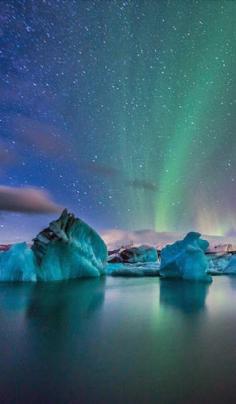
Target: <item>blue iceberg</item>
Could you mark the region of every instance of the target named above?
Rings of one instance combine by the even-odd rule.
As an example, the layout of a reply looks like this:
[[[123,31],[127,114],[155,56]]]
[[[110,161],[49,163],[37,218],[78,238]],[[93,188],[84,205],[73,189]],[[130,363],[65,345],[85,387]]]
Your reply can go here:
[[[76,218],[65,209],[59,219],[50,223],[48,227],[38,234],[34,240],[31,248],[24,243],[13,245],[8,251],[0,253],[0,281],[56,281],[76,278],[93,277],[97,277],[105,273],[105,267],[107,259],[107,248],[104,242],[96,232],[82,220]]]
[[[138,246],[134,246],[119,249],[108,257],[108,263],[106,269],[107,274],[113,276],[134,277],[155,276],[159,276],[159,269],[160,267],[158,259],[158,254],[156,248],[146,245],[142,245]]]
[[[201,239],[201,234],[196,232],[189,232],[182,241],[178,241],[171,245],[167,245],[161,252],[161,259],[160,276],[164,278],[181,278],[186,280],[210,282],[212,281],[211,276],[207,273],[208,269],[208,261],[205,252],[209,245],[208,241]]]

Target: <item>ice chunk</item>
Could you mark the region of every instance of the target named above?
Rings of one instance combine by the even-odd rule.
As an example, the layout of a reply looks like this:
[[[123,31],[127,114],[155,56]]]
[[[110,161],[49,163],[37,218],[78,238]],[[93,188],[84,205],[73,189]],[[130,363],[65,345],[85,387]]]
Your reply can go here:
[[[150,262],[155,262],[158,260],[158,256],[156,248],[150,246],[144,245],[140,245],[142,246],[136,247],[122,248],[116,253],[112,255],[108,258],[108,261],[112,263],[121,262],[132,263],[143,262],[141,263]]]
[[[37,275],[38,279],[44,281],[61,280],[73,278],[90,277],[96,277],[105,273],[105,267],[107,259],[107,249],[105,243],[93,229],[80,219],[75,218],[73,214],[71,214],[64,210],[60,218],[50,223],[48,228],[42,231],[34,240],[34,244],[32,248],[37,258],[38,267],[37,268]]]
[[[12,245],[9,250],[0,253],[0,281],[36,281],[37,277],[36,272],[36,259],[34,254],[32,250],[28,247],[26,243],[17,243],[19,244]]]
[[[212,280],[211,276],[207,274],[208,266],[208,261],[204,253],[208,249],[209,243],[205,240],[200,239],[201,234],[194,232],[189,232],[183,240],[178,241],[171,245],[167,245],[161,252],[161,262],[160,273],[161,277],[170,278],[180,278],[188,280],[200,281],[204,281],[208,282]]]

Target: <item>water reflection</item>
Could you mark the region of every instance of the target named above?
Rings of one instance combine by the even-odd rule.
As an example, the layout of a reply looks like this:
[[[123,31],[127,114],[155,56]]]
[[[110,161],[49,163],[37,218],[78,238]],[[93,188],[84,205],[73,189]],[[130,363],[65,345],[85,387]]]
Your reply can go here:
[[[95,311],[102,307],[104,301],[105,289],[105,278],[98,279],[78,280],[74,281],[53,283],[4,283],[0,284],[0,314],[1,308],[6,312],[18,313],[23,314],[26,319],[36,320],[45,324],[50,323],[55,327],[68,326],[68,317],[72,316],[73,318],[77,317],[77,323],[84,318],[92,316]]]
[[[202,283],[198,283],[190,282],[186,281],[161,280],[160,285],[160,305],[167,306],[179,309],[185,313],[189,314],[201,311],[205,309],[205,303],[209,288],[209,284]]]
[[[44,402],[47,396],[46,402],[69,402],[68,397],[72,387],[77,393],[78,379],[80,383],[79,392],[86,383],[93,360],[101,343],[102,323],[101,319],[104,300],[106,278],[96,279],[80,280],[47,284],[0,284],[0,320],[1,356],[0,371],[4,376],[0,383],[0,389],[4,386],[7,396],[13,396],[11,402],[16,402],[12,387],[11,373],[14,368],[14,378],[21,385],[27,386],[27,392],[21,391],[29,398],[21,402]],[[29,369],[24,377],[24,369]],[[34,396],[37,391],[37,401]],[[38,386],[37,390],[32,386]]]
[[[66,364],[69,356],[71,358],[70,363],[72,362],[74,357],[83,344],[84,339],[88,338],[87,333],[92,337],[95,335],[95,329],[89,332],[89,327],[99,323],[99,311],[103,306],[105,290],[105,279],[89,279],[87,280],[72,281],[63,283],[43,284],[35,284],[30,297],[25,313],[26,325],[29,345],[29,349],[33,352],[38,350],[41,354],[41,360],[50,361],[50,366],[54,367],[59,355],[61,362]]]
[[[196,388],[196,380],[203,390],[209,387],[209,397],[204,402],[217,402],[218,395],[224,401],[224,393],[234,385],[234,372],[236,357],[234,349],[235,336],[235,312],[234,308],[235,292],[229,285],[229,277],[215,277],[212,285],[170,280],[162,280],[158,278],[136,279],[114,278],[108,277],[104,279],[94,279],[52,284],[0,284],[0,356],[0,386],[2,402],[90,403],[131,402],[170,403],[203,401],[201,393],[197,400],[192,400],[192,394]],[[236,285],[236,276],[232,281],[232,287]],[[157,303],[160,288],[160,308]],[[227,370],[222,379],[222,368]],[[222,391],[216,387],[225,385]],[[194,362],[194,375],[191,370]]]
[[[76,318],[78,323],[80,319],[87,318],[91,316],[98,309],[103,305],[104,297],[105,279],[91,279],[87,280],[84,280],[46,284],[35,284],[31,292],[31,294],[26,312],[26,316],[29,318],[33,318],[45,323],[50,322],[59,327],[68,325],[68,319],[72,314],[73,320]]]
[[[0,310],[4,311],[15,312],[24,311],[28,304],[34,285],[31,283],[26,283],[0,282]]]
[[[232,276],[227,276],[229,280],[231,288],[234,290],[236,289],[236,276],[234,275],[230,275]]]

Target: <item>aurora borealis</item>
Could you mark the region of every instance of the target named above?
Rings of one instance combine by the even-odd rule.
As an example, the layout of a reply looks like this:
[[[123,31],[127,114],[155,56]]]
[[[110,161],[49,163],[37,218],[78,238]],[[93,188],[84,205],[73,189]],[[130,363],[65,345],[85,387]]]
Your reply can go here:
[[[154,229],[158,231],[186,231],[194,229],[207,234],[222,235],[235,229],[236,138],[235,133],[236,80],[236,1],[210,0],[65,1],[18,1],[3,1],[1,5],[1,101],[0,164],[1,186],[32,186],[49,191],[58,204],[66,206],[98,229],[117,228],[132,230],[141,229]],[[45,217],[23,218],[22,214],[2,215],[2,229],[9,229],[16,221],[26,234],[28,223],[34,221],[36,227],[45,225]]]

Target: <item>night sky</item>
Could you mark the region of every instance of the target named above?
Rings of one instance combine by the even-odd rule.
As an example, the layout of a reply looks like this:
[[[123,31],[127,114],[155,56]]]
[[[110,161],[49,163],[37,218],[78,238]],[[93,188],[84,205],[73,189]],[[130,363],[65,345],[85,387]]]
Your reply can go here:
[[[0,2],[0,67],[1,71],[0,126],[0,185],[15,187],[32,187],[47,190],[58,205],[67,207],[98,230],[110,228],[134,229],[154,229],[158,231],[186,231],[194,229],[207,234],[225,234],[234,228],[236,214],[236,132],[235,114],[236,100],[236,0],[146,0],[118,1],[20,0]],[[1,212],[1,234],[24,237],[43,226],[55,215],[35,215]]]

